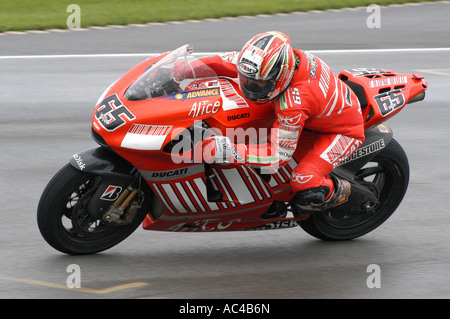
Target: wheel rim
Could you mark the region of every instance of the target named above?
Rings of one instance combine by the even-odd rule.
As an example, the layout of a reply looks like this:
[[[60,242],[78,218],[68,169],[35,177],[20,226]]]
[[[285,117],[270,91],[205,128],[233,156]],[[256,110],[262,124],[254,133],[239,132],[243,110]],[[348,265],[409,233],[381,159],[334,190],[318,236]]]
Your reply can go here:
[[[319,223],[326,224],[327,228],[340,232],[352,232],[358,228],[366,228],[367,225],[372,223],[377,225],[389,217],[381,213],[386,207],[392,198],[395,188],[402,187],[401,182],[394,176],[399,175],[398,167],[387,161],[381,159],[376,162],[370,162],[355,174],[355,180],[372,190],[379,202],[374,208],[374,212],[363,212],[359,214],[347,215],[337,217],[333,215],[332,211],[317,215]]]
[[[105,242],[109,242],[111,239],[120,235],[120,230],[122,226],[119,226],[99,220],[94,218],[88,213],[87,208],[89,202],[97,189],[98,177],[88,177],[74,188],[66,200],[65,207],[61,215],[59,227],[62,234],[68,241],[78,245],[97,245]]]

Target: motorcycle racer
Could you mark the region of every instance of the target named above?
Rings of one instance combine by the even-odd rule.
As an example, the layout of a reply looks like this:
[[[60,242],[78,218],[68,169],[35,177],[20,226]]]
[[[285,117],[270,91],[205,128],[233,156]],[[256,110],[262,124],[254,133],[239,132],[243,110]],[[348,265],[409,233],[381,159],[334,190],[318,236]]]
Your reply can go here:
[[[304,210],[323,210],[345,202],[351,191],[349,182],[337,178],[333,179],[328,175],[339,163],[354,152],[364,141],[364,127],[359,101],[353,92],[322,60],[308,52],[292,48],[289,37],[283,33],[274,31],[257,34],[245,44],[240,52],[230,52],[217,56],[202,58],[202,62],[212,68],[218,75],[238,78],[240,90],[247,99],[262,103],[272,102],[276,117],[271,130],[270,140],[266,144],[248,145],[231,143],[229,138],[222,136],[211,137],[204,141],[204,154],[211,154],[214,160],[220,162],[226,160],[244,162],[251,165],[275,168],[287,164],[292,158],[294,152],[298,146],[309,148],[292,173],[290,183],[292,188],[297,194],[296,204]],[[309,141],[298,141],[303,130],[315,132],[308,137]]]

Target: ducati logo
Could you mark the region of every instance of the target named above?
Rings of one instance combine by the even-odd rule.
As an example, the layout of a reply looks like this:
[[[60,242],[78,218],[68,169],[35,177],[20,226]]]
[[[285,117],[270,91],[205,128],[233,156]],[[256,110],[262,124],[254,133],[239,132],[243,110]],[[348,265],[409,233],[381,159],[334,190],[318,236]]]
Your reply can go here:
[[[305,175],[300,173],[296,173],[294,172],[291,177],[292,181],[302,184],[309,182],[313,177],[313,175]]]
[[[115,201],[119,196],[122,190],[122,187],[119,186],[109,185],[104,192],[100,198],[100,199],[110,201]]]

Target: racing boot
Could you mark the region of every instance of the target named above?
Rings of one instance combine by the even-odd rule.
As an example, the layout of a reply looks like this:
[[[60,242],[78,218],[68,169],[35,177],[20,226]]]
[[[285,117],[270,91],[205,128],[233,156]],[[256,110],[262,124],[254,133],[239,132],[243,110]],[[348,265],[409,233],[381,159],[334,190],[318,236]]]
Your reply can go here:
[[[333,178],[334,185],[334,189],[333,194],[329,195],[330,191],[330,187],[326,186],[317,187],[305,190],[298,193],[295,200],[295,210],[298,212],[315,212],[324,211],[330,209],[339,205],[347,201],[349,196],[351,192],[351,186],[348,181],[337,178]]]

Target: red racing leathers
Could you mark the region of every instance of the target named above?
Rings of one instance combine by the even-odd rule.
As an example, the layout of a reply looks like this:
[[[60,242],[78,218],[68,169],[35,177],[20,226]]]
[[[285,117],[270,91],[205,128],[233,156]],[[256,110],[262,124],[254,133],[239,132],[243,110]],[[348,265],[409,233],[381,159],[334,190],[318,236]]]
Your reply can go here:
[[[326,63],[317,57],[307,52],[294,49],[294,53],[300,61],[294,73],[293,78],[288,88],[272,101],[276,117],[271,131],[270,140],[266,144],[249,145],[245,146],[241,144],[235,146],[240,156],[248,164],[267,167],[275,169],[288,163],[292,158],[294,151],[300,146],[308,149],[300,159],[291,176],[291,185],[294,191],[302,191],[313,187],[328,186],[331,194],[334,188],[332,180],[328,176],[336,165],[356,150],[364,140],[364,126],[359,101],[350,88],[333,73]],[[236,63],[238,52],[230,52],[223,55],[204,58],[200,60],[209,66],[220,76],[237,78],[237,70]]]

